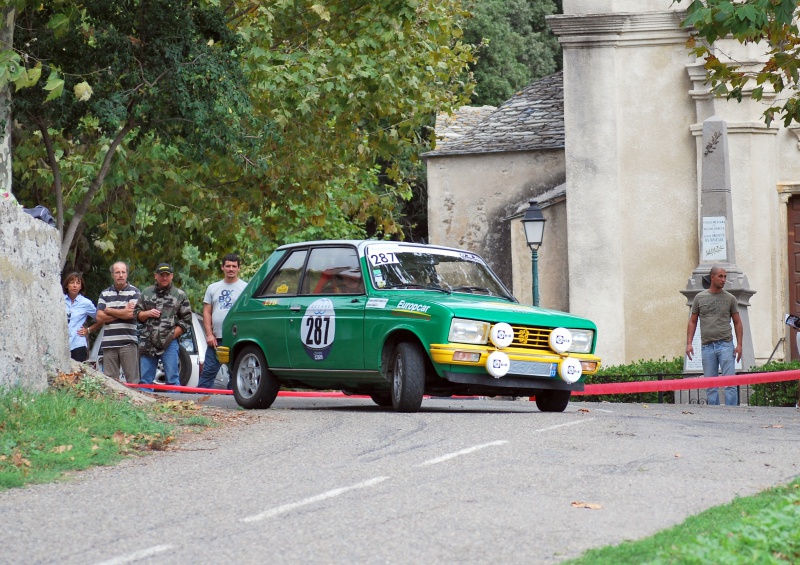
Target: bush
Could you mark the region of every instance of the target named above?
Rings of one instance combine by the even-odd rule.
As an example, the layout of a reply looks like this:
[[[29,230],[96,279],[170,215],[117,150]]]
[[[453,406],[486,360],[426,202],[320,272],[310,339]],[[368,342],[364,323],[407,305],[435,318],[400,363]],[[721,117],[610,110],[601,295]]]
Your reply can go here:
[[[785,381],[781,382],[768,383],[752,385],[749,403],[750,405],[759,406],[793,407],[798,401],[798,381]],[[760,367],[754,368],[754,371],[761,372],[774,372],[800,369],[800,361],[795,360],[788,363],[782,362],[770,362]]]
[[[658,360],[640,360],[630,364],[604,367],[594,375],[587,376],[585,384],[596,384],[634,382],[663,379],[681,378],[683,369],[683,357],[676,357],[670,361],[663,357]],[[608,395],[590,395],[578,397],[575,399],[595,402],[602,401],[629,403],[659,403],[659,392],[650,393],[643,393]],[[673,394],[664,395],[664,400],[669,403],[674,403],[674,398]]]
[[[677,357],[671,360],[662,357],[658,360],[640,360],[630,364],[604,367],[597,374],[588,376],[584,384],[599,384],[633,382],[656,380],[678,379],[683,377],[683,357]],[[751,385],[749,404],[755,406],[793,407],[798,401],[798,381],[779,382]],[[659,403],[659,392],[644,393],[605,395],[590,395],[575,397],[574,401],[598,402],[603,401],[622,403]],[[752,368],[752,372],[775,372],[791,370],[800,370],[800,361],[786,362],[771,362],[759,367]],[[662,393],[663,398],[662,402],[674,403],[674,395],[670,392]]]

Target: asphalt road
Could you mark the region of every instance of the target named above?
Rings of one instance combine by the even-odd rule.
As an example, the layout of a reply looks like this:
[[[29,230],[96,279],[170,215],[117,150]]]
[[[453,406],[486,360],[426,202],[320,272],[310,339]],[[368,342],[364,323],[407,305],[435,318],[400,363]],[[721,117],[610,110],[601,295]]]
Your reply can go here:
[[[65,482],[0,492],[0,563],[148,564],[261,563],[556,563],[589,549],[651,535],[705,509],[786,482],[800,474],[800,412],[796,409],[589,403],[571,403],[564,414],[544,414],[528,401],[426,399],[419,414],[398,414],[361,399],[279,398],[273,407],[242,424],[184,439],[177,450],[128,460],[119,466],[86,471]],[[231,398],[214,397],[209,403],[235,409]]]

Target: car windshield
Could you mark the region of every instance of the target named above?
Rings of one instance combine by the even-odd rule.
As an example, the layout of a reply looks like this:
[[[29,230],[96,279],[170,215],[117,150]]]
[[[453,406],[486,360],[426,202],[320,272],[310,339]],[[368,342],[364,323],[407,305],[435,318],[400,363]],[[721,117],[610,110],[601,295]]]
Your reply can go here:
[[[513,297],[479,256],[469,252],[418,246],[405,246],[381,243],[370,245],[365,252],[373,285],[378,289],[421,289],[436,290],[448,293],[464,293],[497,296],[514,301]]]

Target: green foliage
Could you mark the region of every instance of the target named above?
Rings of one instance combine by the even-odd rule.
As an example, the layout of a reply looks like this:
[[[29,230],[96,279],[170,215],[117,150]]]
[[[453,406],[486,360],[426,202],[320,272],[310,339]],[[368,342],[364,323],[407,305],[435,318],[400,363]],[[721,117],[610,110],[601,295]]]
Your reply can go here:
[[[464,41],[480,46],[475,62],[470,65],[477,83],[472,100],[473,104],[498,106],[513,96],[515,92],[529,84],[533,80],[551,74],[561,67],[561,49],[556,37],[546,25],[545,16],[556,13],[557,7],[553,0],[473,0],[472,17],[464,22]]]
[[[785,381],[752,385],[749,404],[756,406],[774,406],[793,407],[798,401],[798,381]],[[780,362],[771,362],[754,369],[760,372],[772,372],[794,370],[800,370],[800,361],[792,361],[788,363]]]
[[[679,357],[669,360],[663,357],[658,360],[641,360],[625,365],[603,367],[594,375],[589,375],[584,383],[589,384],[618,383],[625,382],[636,382],[648,380],[657,380],[659,376],[665,379],[679,378],[683,370],[683,359]],[[582,401],[593,402],[603,401],[629,403],[658,403],[658,391],[648,393],[642,393],[607,395],[591,395],[576,397]],[[671,404],[674,400],[670,393],[666,393],[663,400]]]
[[[468,100],[473,84],[464,78],[474,49],[463,42],[457,22],[466,14],[459,0],[404,3],[347,1],[329,5],[289,0],[257,6],[245,1],[225,3],[226,13],[217,12],[218,2],[178,4],[160,0],[138,28],[122,15],[142,4],[93,1],[76,14],[54,1],[42,5],[51,14],[25,12],[25,31],[14,36],[20,50],[35,36],[29,62],[45,56],[45,47],[60,50],[47,60],[56,63],[65,91],[92,95],[82,102],[65,95],[46,103],[46,90],[29,88],[16,99],[23,127],[15,131],[14,182],[17,199],[29,205],[42,204],[65,210],[65,220],[75,222],[74,244],[61,255],[69,267],[94,274],[97,290],[110,283],[106,268],[116,259],[132,263],[132,283],[149,285],[153,262],[169,260],[179,269],[176,282],[193,292],[219,277],[218,258],[231,250],[241,253],[246,264],[259,265],[276,246],[286,241],[338,237],[402,237],[397,223],[403,202],[411,197],[418,154],[429,147],[425,130],[436,110],[456,108]],[[170,24],[153,29],[147,22],[161,13]],[[57,169],[50,163],[43,146],[50,141]],[[129,67],[142,61],[156,76]],[[181,63],[182,54],[194,55],[195,66]],[[122,123],[131,127],[128,137],[118,139]],[[63,207],[53,186],[63,186]],[[106,158],[109,149],[118,153],[110,165]],[[37,130],[37,118],[50,120]]]
[[[800,528],[800,492],[793,492],[777,500],[773,507],[763,509],[753,515],[746,516],[723,531],[719,530],[687,539],[659,552],[655,559],[644,562],[650,565],[663,565],[675,563],[675,555],[680,556],[680,562],[689,565],[702,565],[708,563],[715,563],[735,565],[747,565],[754,563],[781,565],[800,561],[800,537],[796,534]]]
[[[112,464],[117,461],[132,449],[145,447],[155,442],[164,443],[171,428],[147,416],[143,410],[133,407],[130,403],[98,394],[96,382],[86,381],[79,381],[75,389],[53,390],[39,394],[27,392],[20,389],[0,389],[0,490],[30,483],[48,482],[56,479],[67,471],[85,469],[91,466]]]
[[[752,563],[779,564],[797,563],[800,558],[800,537],[796,534],[800,528],[800,481],[796,480],[790,484],[766,490],[755,496],[736,499],[731,503],[710,509],[688,519],[683,523],[645,539],[588,551],[580,558],[563,563],[571,565],[616,565],[622,563],[637,563],[653,565],[676,564],[697,565],[706,563],[740,565],[748,565]]]
[[[800,9],[796,0],[688,0],[687,16],[682,25],[688,29],[692,28],[697,32],[690,39],[688,44],[692,53],[700,59],[705,59],[705,68],[714,93],[740,102],[747,94],[755,100],[773,100],[771,92],[784,92],[789,96],[776,98],[781,101],[764,109],[763,116],[768,126],[775,118],[782,118],[785,127],[794,122],[800,122],[800,94],[797,94],[800,75],[800,39],[796,22]],[[741,44],[760,44],[766,55],[752,62],[741,63],[727,53],[721,53],[718,41],[730,35]],[[764,99],[766,86],[769,95]]]
[[[243,131],[242,121],[251,113],[239,61],[239,37],[226,26],[223,12],[211,7],[203,8],[194,3],[169,0],[150,0],[146,3],[120,0],[95,0],[76,5],[52,0],[33,5],[19,13],[16,18],[15,45],[21,45],[26,66],[44,65],[50,75],[44,87],[20,90],[13,96],[13,109],[17,119],[29,120],[28,127],[37,128],[42,124],[69,135],[83,129],[80,122],[90,115],[95,119],[98,132],[111,138],[126,124],[135,127],[139,137],[155,131],[163,143],[177,143],[184,152],[200,158],[209,150],[226,151],[239,145]],[[60,96],[63,89],[72,92],[85,81],[94,93],[85,100],[78,96]],[[83,86],[76,92],[87,93]]]

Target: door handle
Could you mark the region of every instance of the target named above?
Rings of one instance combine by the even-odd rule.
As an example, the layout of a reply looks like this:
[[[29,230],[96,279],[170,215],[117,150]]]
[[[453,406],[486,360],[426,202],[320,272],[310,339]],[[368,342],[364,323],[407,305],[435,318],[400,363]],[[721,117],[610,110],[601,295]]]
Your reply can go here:
[[[293,312],[298,312],[301,310],[301,306],[299,305],[291,305],[289,309]]]

